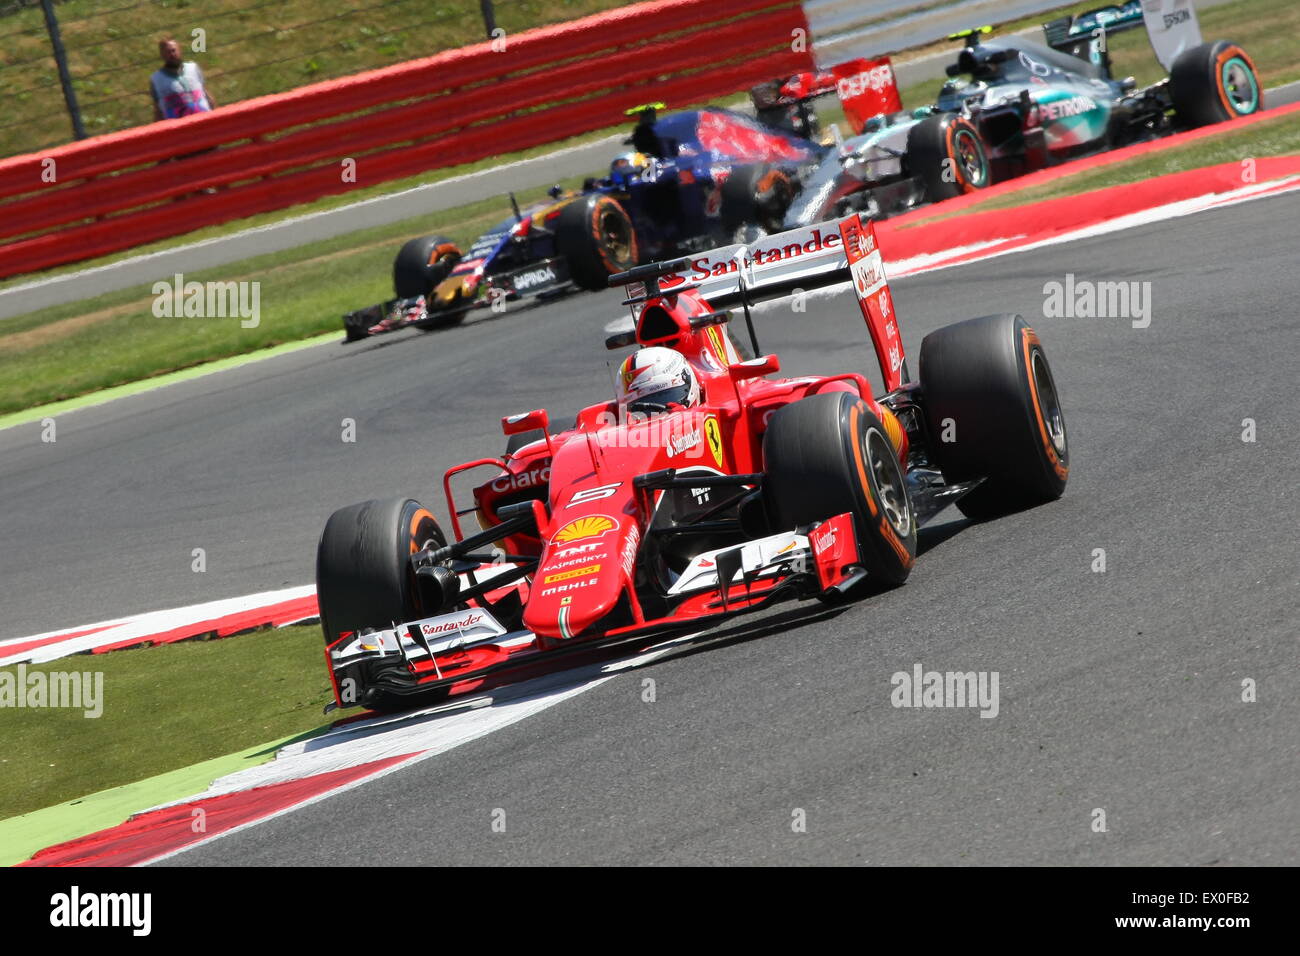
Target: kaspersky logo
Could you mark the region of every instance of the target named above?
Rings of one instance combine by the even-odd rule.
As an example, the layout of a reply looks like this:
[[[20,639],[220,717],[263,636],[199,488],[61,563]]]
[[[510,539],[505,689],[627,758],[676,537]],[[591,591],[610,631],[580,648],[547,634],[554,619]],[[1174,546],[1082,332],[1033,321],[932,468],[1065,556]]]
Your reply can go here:
[[[610,517],[603,515],[590,515],[570,521],[559,530],[552,538],[552,544],[564,544],[588,538],[600,537],[616,527],[616,522]]]

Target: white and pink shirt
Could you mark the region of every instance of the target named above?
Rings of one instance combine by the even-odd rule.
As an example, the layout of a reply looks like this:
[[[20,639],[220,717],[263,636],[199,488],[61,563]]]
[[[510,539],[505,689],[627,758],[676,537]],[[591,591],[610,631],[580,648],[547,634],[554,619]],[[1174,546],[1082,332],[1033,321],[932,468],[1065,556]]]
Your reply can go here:
[[[211,111],[212,107],[205,90],[203,73],[196,62],[185,62],[178,71],[173,72],[164,67],[153,73],[151,77],[151,93],[164,118],[177,118],[196,113]]]

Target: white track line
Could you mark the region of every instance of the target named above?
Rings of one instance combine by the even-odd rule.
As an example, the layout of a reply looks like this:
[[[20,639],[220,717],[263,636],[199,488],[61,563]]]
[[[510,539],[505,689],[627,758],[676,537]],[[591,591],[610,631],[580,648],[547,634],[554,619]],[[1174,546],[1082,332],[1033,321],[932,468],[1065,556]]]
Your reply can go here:
[[[26,637],[7,639],[0,643],[0,666],[22,662],[43,663],[110,644],[157,635],[180,627],[250,611],[316,594],[313,584],[238,597],[215,600],[201,604],[145,613],[77,627],[65,628]],[[6,653],[6,646],[57,637],[62,634],[101,628],[92,633],[18,653]]]

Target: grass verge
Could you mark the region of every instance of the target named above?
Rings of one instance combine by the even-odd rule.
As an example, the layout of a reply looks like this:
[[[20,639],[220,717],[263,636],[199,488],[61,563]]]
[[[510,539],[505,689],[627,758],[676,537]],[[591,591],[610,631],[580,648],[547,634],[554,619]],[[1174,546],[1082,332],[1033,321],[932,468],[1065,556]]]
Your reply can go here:
[[[321,710],[333,697],[321,654],[322,640],[318,625],[265,630],[233,639],[189,642],[99,655],[79,655],[40,665],[28,665],[24,673],[78,672],[102,673],[102,716],[87,719],[82,709],[6,708],[4,757],[0,757],[0,820],[220,757],[273,740],[314,731],[328,724]],[[2,672],[17,676],[17,667],[5,667]]]
[[[256,328],[243,328],[238,318],[160,318],[154,315],[151,286],[135,287],[0,322],[0,415],[175,371],[332,331],[342,333],[341,314],[391,296],[391,262],[396,249],[406,239],[435,230],[465,243],[511,213],[503,199],[492,199],[451,210],[435,224],[425,217],[395,223],[232,264],[218,270],[184,275],[187,281],[259,281],[260,321]],[[519,191],[521,204],[545,197],[544,189]],[[572,187],[581,181],[577,179],[561,184]]]

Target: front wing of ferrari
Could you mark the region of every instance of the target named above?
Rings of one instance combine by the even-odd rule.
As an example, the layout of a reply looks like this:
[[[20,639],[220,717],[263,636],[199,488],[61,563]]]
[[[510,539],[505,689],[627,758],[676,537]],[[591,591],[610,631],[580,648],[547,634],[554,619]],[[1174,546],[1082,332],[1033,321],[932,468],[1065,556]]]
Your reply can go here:
[[[388,627],[347,634],[325,650],[338,706],[364,705],[367,690],[381,690],[389,694],[416,695],[443,688],[453,691],[476,689],[487,676],[532,665],[550,657],[563,658],[569,650],[638,642],[705,626],[734,615],[759,609],[780,599],[808,597],[847,587],[859,579],[857,544],[851,515],[842,514],[809,528],[758,538],[737,546],[699,554],[668,588],[663,596],[676,602],[668,615],[626,626],[588,632],[568,640],[547,639],[524,629],[510,630],[486,603]],[[522,601],[527,601],[527,583],[513,586]]]

